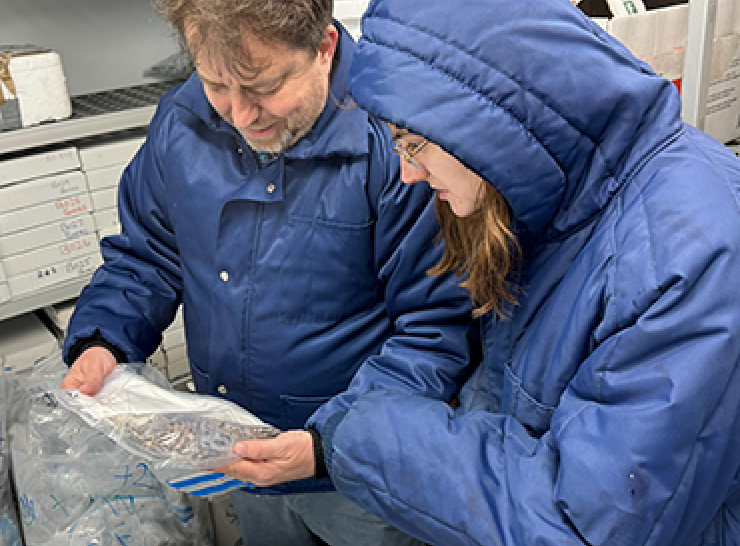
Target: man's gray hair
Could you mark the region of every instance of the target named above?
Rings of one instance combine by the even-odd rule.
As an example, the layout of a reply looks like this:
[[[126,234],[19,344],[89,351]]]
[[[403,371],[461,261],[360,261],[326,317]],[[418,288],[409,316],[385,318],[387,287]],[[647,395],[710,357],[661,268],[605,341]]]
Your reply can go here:
[[[332,23],[333,0],[156,0],[156,8],[177,30],[182,47],[195,59],[201,57],[222,63],[224,69],[252,78],[264,67],[257,64],[258,60],[251,58],[244,46],[244,36],[282,44],[307,51],[312,56],[316,56],[328,25]]]

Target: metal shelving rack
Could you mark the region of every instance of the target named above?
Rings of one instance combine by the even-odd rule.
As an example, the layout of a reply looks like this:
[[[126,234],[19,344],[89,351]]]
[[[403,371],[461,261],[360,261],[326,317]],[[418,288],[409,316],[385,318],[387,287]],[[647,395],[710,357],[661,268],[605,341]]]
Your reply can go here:
[[[170,80],[77,96],[71,98],[73,114],[69,119],[16,130],[0,132],[0,162],[4,155],[40,147],[72,142],[93,136],[113,133],[130,129],[146,127],[154,112],[159,98],[175,84],[182,80]],[[70,281],[66,281],[27,296],[0,303],[0,321],[76,297],[89,280],[85,276]]]
[[[69,119],[0,133],[0,161],[3,154],[44,146],[82,139],[86,137],[104,134],[148,125],[153,114],[158,100],[177,81],[165,81],[71,97],[72,115]]]

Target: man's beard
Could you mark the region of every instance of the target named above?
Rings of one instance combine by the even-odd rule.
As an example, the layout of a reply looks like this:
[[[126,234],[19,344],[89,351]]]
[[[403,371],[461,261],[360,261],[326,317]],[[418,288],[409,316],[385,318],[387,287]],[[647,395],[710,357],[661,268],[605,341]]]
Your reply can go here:
[[[248,144],[254,151],[268,153],[274,155],[282,153],[295,143],[298,139],[293,131],[289,128],[285,128],[282,133],[280,140],[276,143],[272,145],[261,145],[252,141],[252,140],[246,137],[243,132],[240,131]]]
[[[250,140],[242,132],[242,135],[252,149],[258,152],[265,152],[274,155],[282,153],[295,144],[303,137],[310,132],[320,116],[325,106],[327,92],[319,83],[315,83],[311,89],[310,95],[307,100],[309,107],[296,116],[290,118],[292,122],[288,122],[282,132],[280,139],[277,143],[270,145]]]

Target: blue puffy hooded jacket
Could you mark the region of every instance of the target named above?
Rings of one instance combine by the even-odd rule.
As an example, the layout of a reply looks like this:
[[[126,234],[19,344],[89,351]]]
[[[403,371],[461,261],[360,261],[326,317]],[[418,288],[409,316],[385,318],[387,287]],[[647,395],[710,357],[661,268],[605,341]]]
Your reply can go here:
[[[516,281],[522,289],[507,321],[484,320],[484,363],[464,390],[460,409],[400,393],[377,391],[359,398],[345,414],[328,419],[325,429],[332,475],[338,491],[407,532],[435,545],[573,545],[726,546],[740,544],[740,161],[725,146],[680,121],[680,97],[672,84],[661,78],[565,0],[375,0],[368,7],[350,75],[350,89],[360,107],[435,142],[493,185],[510,203],[524,256]]]
[[[196,75],[164,97],[149,127],[147,140],[122,176],[118,200],[122,234],[104,239],[102,249],[105,260],[79,298],[65,341],[65,352],[97,331],[131,362],[140,362],[155,349],[181,301],[193,380],[199,392],[232,400],[281,430],[303,428],[309,421],[320,431],[327,416],[347,407],[360,393],[384,387],[447,401],[459,389],[470,355],[468,336],[473,328],[469,298],[454,275],[441,279],[426,274],[443,249],[434,243],[438,228],[429,188],[405,186],[398,177],[398,161],[388,129],[359,109],[343,106],[354,40],[341,28],[339,61],[334,65],[330,98],[311,132],[260,170],[241,135],[214,112]],[[304,480],[257,490],[263,493],[333,489],[329,478]]]

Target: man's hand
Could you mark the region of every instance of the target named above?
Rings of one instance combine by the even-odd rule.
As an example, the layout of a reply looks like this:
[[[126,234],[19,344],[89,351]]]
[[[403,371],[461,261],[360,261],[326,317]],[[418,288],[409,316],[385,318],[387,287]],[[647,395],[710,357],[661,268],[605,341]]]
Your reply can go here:
[[[257,486],[266,486],[314,476],[315,469],[312,438],[309,432],[302,430],[292,430],[283,433],[272,439],[258,439],[239,442],[234,447],[234,452],[243,459],[216,469],[238,479],[252,483]]]
[[[91,347],[83,352],[74,363],[66,375],[61,384],[61,388],[78,389],[81,393],[92,396],[98,393],[102,386],[104,380],[113,370],[117,364],[117,362],[113,354],[103,347]]]

